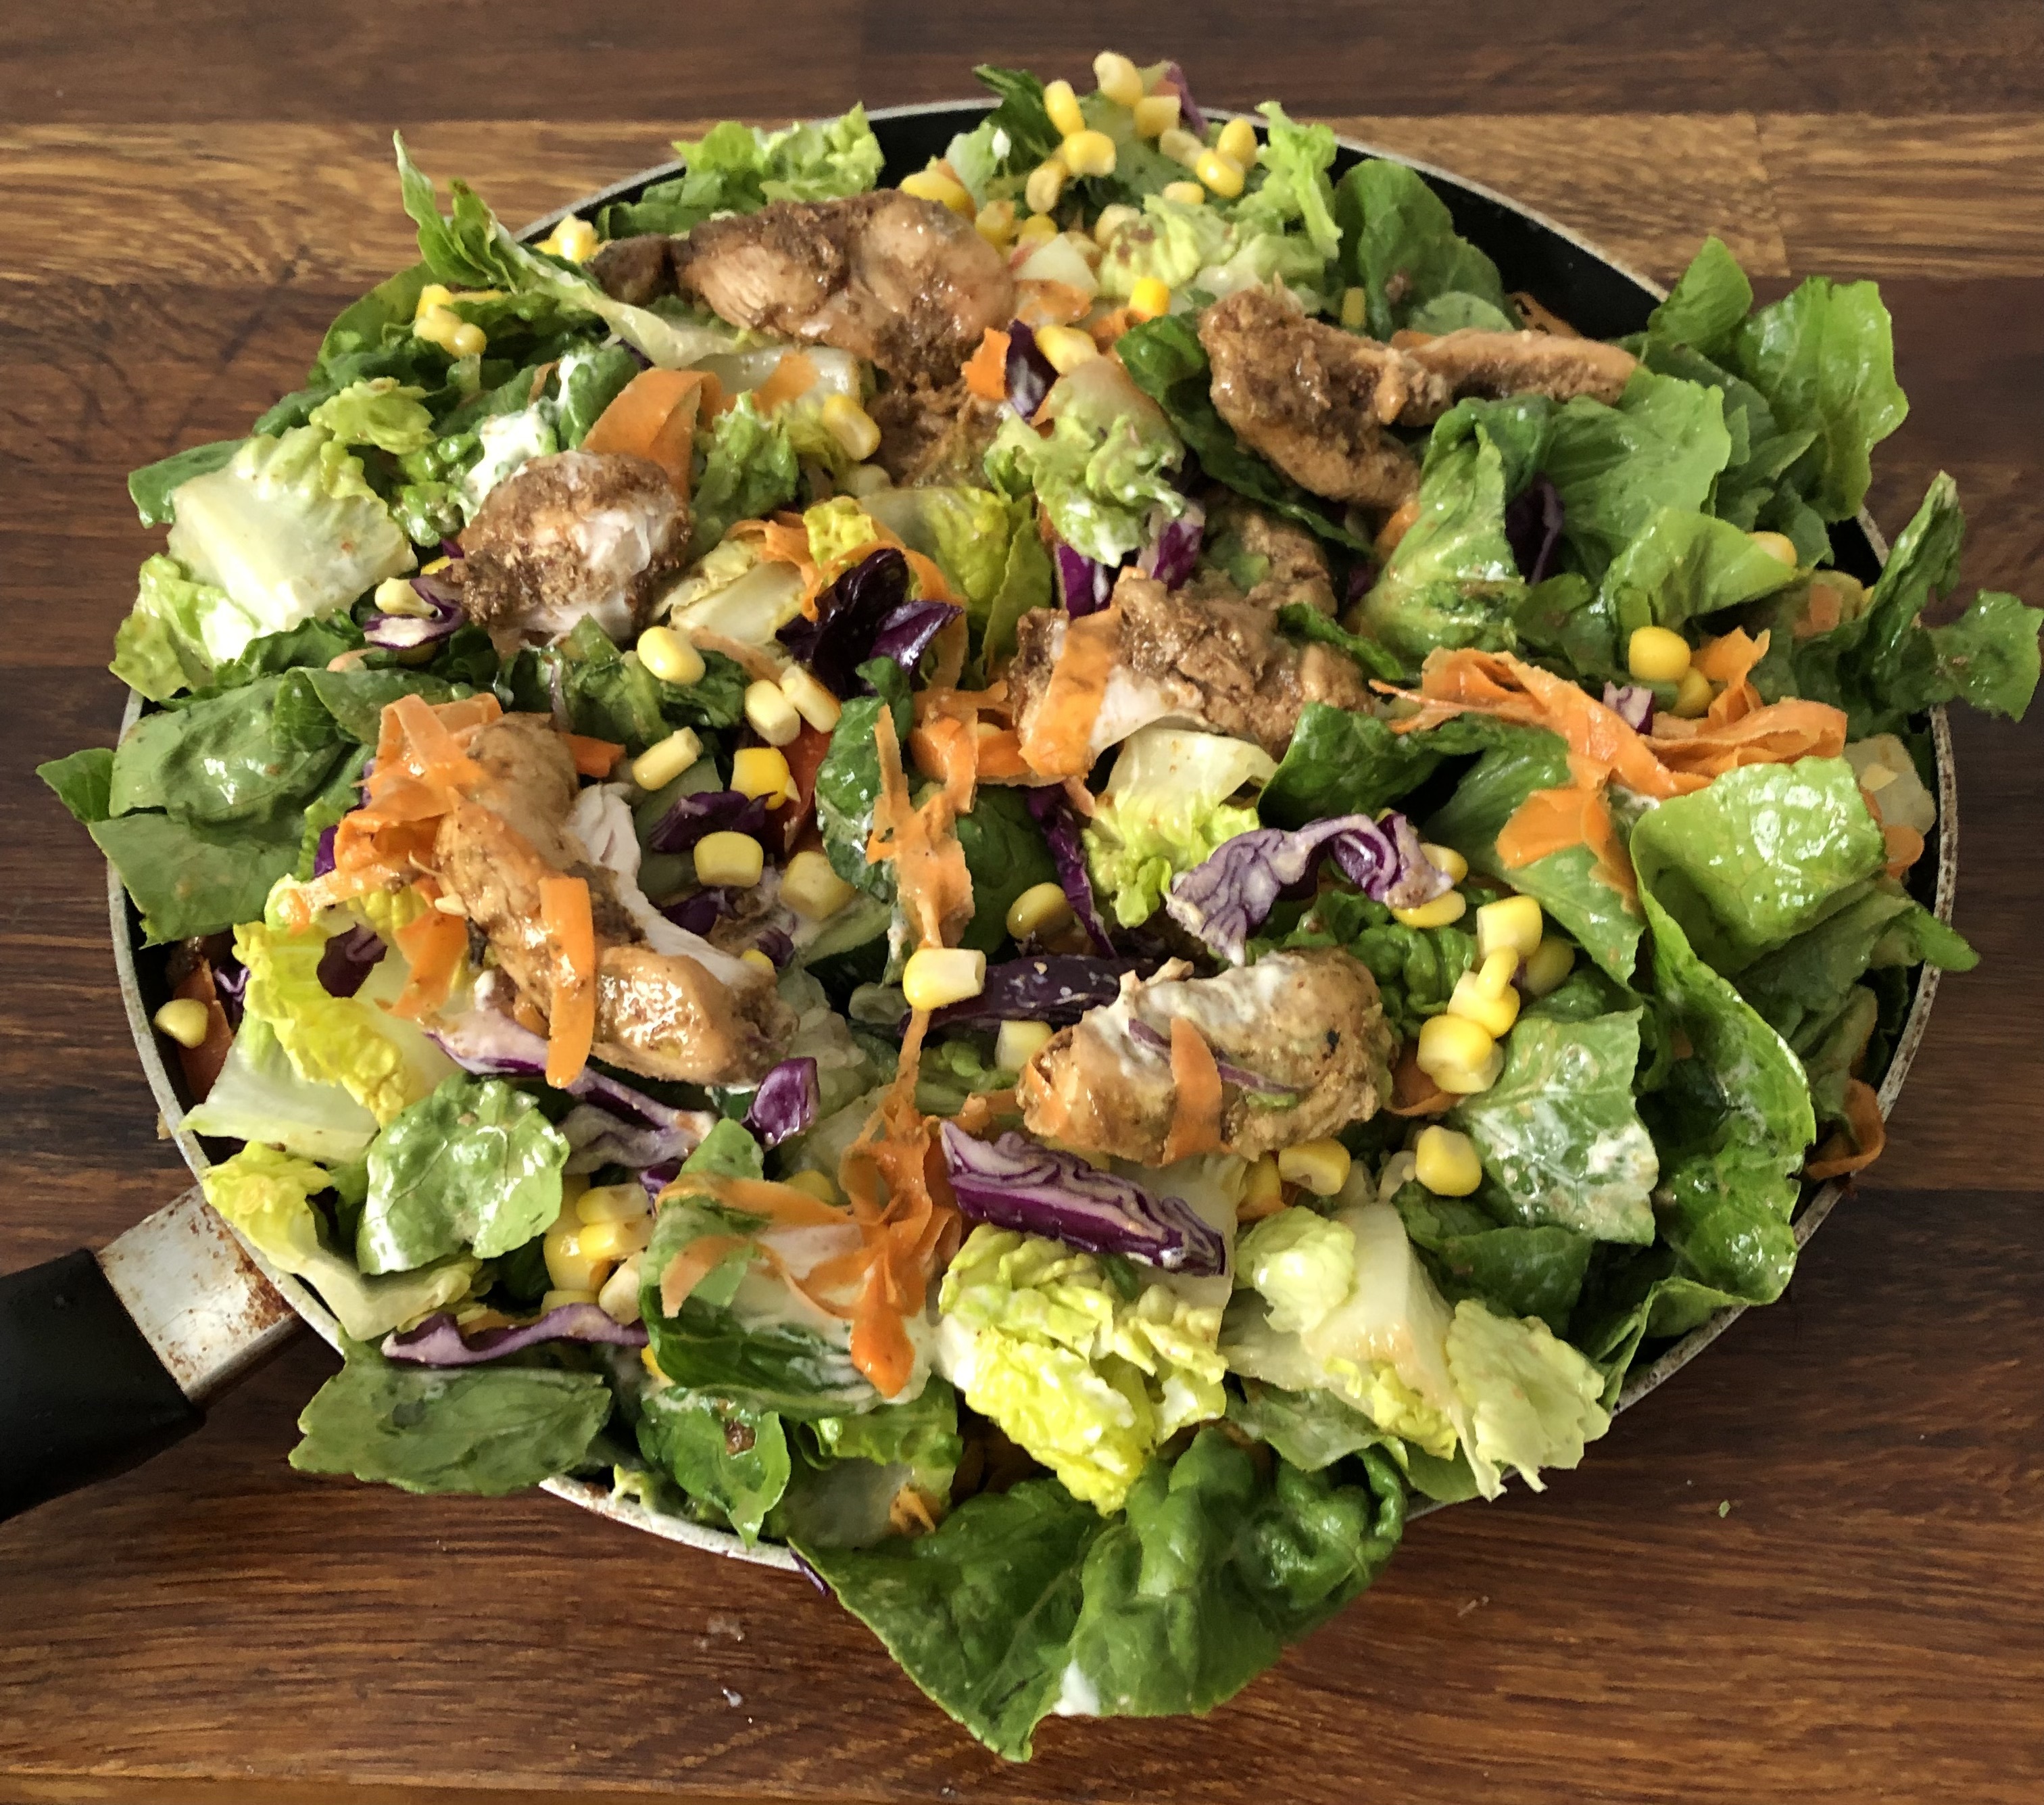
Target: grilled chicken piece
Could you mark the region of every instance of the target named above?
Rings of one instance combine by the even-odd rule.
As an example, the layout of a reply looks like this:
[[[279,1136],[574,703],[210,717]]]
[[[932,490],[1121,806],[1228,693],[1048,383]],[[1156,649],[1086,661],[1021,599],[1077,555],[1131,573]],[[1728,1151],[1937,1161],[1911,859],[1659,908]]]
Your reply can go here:
[[[1220,1063],[1223,1080],[1221,1136],[1226,1150],[1245,1158],[1328,1135],[1374,1115],[1389,1095],[1392,1040],[1374,976],[1358,960],[1339,949],[1274,954],[1210,979],[1186,979],[1186,964],[1174,960],[1147,982],[1124,976],[1121,997],[1057,1033],[1028,1064],[1017,1088],[1028,1131],[1075,1149],[1156,1165],[1162,1161],[1177,1103],[1169,1046],[1173,1018],[1183,1015],[1197,1027]]]
[[[901,382],[922,377],[935,386],[950,383],[989,327],[1005,326],[1014,314],[1015,287],[1004,258],[965,220],[938,203],[890,189],[824,202],[776,202],[757,214],[705,221],[675,244],[672,264],[679,291],[699,296],[733,325],[835,345],[871,361]]]
[[[1365,678],[1352,660],[1322,644],[1301,646],[1278,634],[1271,609],[1253,602],[1196,598],[1130,571],[1120,576],[1109,609],[1076,623],[1056,609],[1027,610],[1017,622],[1018,649],[1005,672],[1025,757],[1042,776],[1082,775],[1102,752],[1143,727],[1166,720],[1254,741],[1281,758],[1305,704],[1316,701],[1349,710],[1367,709],[1371,699]],[[1090,729],[1082,744],[1077,738],[1074,710],[1092,709]],[[1110,655],[1103,673],[1093,666],[1103,646]]]
[[[1247,592],[1239,591],[1226,572],[1204,564],[1189,580],[1185,592],[1196,598],[1227,600],[1238,598],[1269,609],[1301,603],[1331,619],[1337,610],[1329,564],[1319,541],[1308,532],[1216,488],[1201,498],[1206,507],[1205,539],[1209,548],[1230,544],[1238,561],[1260,566],[1260,572],[1249,575]]]
[[[1291,303],[1266,291],[1247,288],[1207,309],[1197,329],[1212,366],[1211,394],[1216,408],[1243,440],[1310,492],[1332,500],[1392,511],[1417,491],[1420,469],[1409,452],[1381,430],[1414,402],[1412,366],[1398,352],[1303,315]],[[1445,385],[1431,383],[1424,404],[1445,398]]]
[[[764,1078],[794,1030],[795,1019],[768,976],[663,923],[691,953],[658,950],[620,896],[613,872],[593,861],[564,827],[578,791],[573,761],[558,734],[539,716],[508,715],[478,733],[471,754],[487,775],[465,803],[444,818],[435,837],[432,869],[480,932],[522,999],[544,1016],[551,1002],[551,957],[540,922],[540,883],[563,871],[588,882],[597,942],[598,999],[594,1056],[605,1062],[648,1077],[713,1085],[748,1086]]]
[[[533,458],[491,490],[459,539],[464,555],[443,574],[459,583],[469,619],[488,628],[501,649],[518,642],[550,641],[567,633],[585,616],[593,616],[614,642],[629,641],[656,594],[679,566],[690,536],[690,512],[659,464],[635,456],[571,451]]]
[[[1582,395],[1615,403],[1637,363],[1619,346],[1535,332],[1503,333],[1466,329],[1389,346],[1306,317],[1274,292],[1247,289],[1208,309],[1198,329],[1212,364],[1214,405],[1244,440],[1309,491],[1331,499],[1379,508],[1396,508],[1417,488],[1418,466],[1381,429],[1430,425],[1463,395],[1542,394],[1562,402]]]
[[[901,487],[952,483],[983,487],[982,459],[999,426],[1001,406],[969,393],[961,379],[939,389],[923,382],[895,385],[874,396],[868,407],[882,435],[874,458]]]
[[[609,241],[599,247],[589,264],[590,272],[610,297],[628,305],[642,307],[662,295],[675,292],[674,252],[681,240],[663,233],[650,233]]]

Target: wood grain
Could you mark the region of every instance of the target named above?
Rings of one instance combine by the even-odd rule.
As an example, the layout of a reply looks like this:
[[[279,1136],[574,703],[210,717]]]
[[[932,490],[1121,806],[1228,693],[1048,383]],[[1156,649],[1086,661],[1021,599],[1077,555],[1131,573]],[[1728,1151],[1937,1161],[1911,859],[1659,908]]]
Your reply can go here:
[[[1053,1723],[1030,1768],[1001,1768],[924,1703],[862,1630],[796,1580],[659,1545],[545,1499],[421,1499],[291,1475],[292,1420],[332,1360],[305,1341],[219,1405],[207,1431],[137,1473],[0,1528],[0,1799],[530,1801],[586,1792],[628,1800],[1319,1800],[1969,1801],[2028,1805],[2044,1793],[2044,1171],[2028,1158],[2044,1002],[2036,849],[2044,824],[2044,729],[1960,719],[1961,926],[1986,963],[1946,986],[1881,1166],[1823,1230],[1790,1291],[1635,1411],[1551,1491],[1427,1518],[1374,1592],[1205,1725]],[[514,221],[657,160],[683,121],[960,94],[976,58],[1079,72],[1101,38],[1147,56],[1168,48],[1135,11],[1055,3],[996,21],[955,8],[836,0],[654,15],[624,4],[304,9],[83,3],[0,18],[0,833],[8,881],[0,902],[0,1270],[112,1236],[184,1182],[137,1072],[113,979],[97,855],[29,773],[36,761],[112,737],[122,694],[102,664],[147,551],[121,487],[131,464],[233,432],[299,376],[332,313],[411,252],[388,162],[388,128],[402,124],[426,167],[468,175]],[[1966,582],[2044,593],[2040,192],[2044,83],[2033,0],[1612,6],[1318,7],[1287,0],[1258,9],[1177,8],[1171,46],[1217,103],[1266,95],[1515,194],[1665,279],[1706,230],[1727,237],[1772,293],[1814,268],[1883,279],[1912,414],[1879,457],[1873,511],[1892,534],[1938,468],[1958,475],[1973,514]]]

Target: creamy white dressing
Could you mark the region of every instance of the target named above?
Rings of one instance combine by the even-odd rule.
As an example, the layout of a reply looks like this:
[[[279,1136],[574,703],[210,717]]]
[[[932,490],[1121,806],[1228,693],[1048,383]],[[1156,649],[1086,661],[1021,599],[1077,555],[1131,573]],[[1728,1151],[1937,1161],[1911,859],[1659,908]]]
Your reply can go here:
[[[493,417],[482,421],[477,429],[482,452],[464,478],[457,498],[466,520],[472,520],[492,490],[531,459],[554,452],[559,448],[552,426],[551,404],[541,402],[512,414]]]
[[[1058,1695],[1051,1707],[1054,1715],[1067,1717],[1093,1717],[1099,1715],[1101,1701],[1097,1687],[1080,1666],[1075,1659],[1067,1664],[1062,1677]]]

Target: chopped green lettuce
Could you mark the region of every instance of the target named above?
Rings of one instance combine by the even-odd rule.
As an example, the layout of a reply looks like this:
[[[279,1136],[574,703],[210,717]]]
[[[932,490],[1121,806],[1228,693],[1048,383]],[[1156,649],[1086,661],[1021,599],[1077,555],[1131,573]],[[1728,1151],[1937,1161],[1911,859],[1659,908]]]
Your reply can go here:
[[[1342,249],[1343,233],[1334,217],[1334,191],[1327,172],[1335,160],[1338,145],[1331,128],[1320,124],[1299,125],[1289,119],[1279,102],[1264,102],[1258,109],[1267,122],[1266,137],[1258,157],[1264,177],[1234,208],[1236,225],[1276,233],[1298,227],[1321,263],[1335,259]]]
[[[750,395],[741,395],[736,405],[718,415],[710,426],[704,448],[704,463],[692,490],[693,552],[698,557],[720,543],[732,525],[742,520],[763,518],[794,498],[799,479],[797,460],[784,426],[775,418],[762,418]]]
[[[1268,1319],[1272,1330],[1281,1334],[1300,1333],[1313,1328],[1346,1299],[1354,1280],[1355,1237],[1347,1224],[1325,1218],[1308,1209],[1294,1207],[1282,1209],[1255,1223],[1238,1242],[1236,1258],[1240,1279],[1262,1295],[1270,1306]]]
[[[1538,1475],[1543,1467],[1573,1468],[1580,1464],[1586,1442],[1602,1437],[1611,1420],[1601,1402],[1604,1377],[1575,1347],[1556,1337],[1543,1322],[1499,1316],[1472,1299],[1458,1304],[1446,1340],[1446,1357],[1456,1387],[1470,1407],[1473,1459],[1499,1468],[1511,1467],[1535,1490],[1545,1489]]]
[[[647,1459],[669,1473],[688,1495],[728,1522],[748,1545],[756,1541],[766,1514],[779,1502],[790,1480],[792,1466],[788,1436],[778,1415],[676,1385],[650,1388],[643,1397],[637,1429],[638,1445]]]
[[[138,573],[137,595],[131,613],[117,628],[112,673],[150,700],[162,702],[184,690],[205,687],[213,681],[217,660],[211,645],[233,645],[237,652],[264,628],[217,585],[200,581],[174,557],[158,553],[144,560]]]
[[[1223,842],[1259,826],[1255,805],[1229,801],[1243,788],[1266,783],[1277,768],[1267,753],[1250,742],[1158,724],[1142,729],[1124,742],[1097,809],[1082,834],[1093,886],[1124,926],[1137,926],[1157,910],[1172,878],[1201,863]]]
[[[271,1143],[307,1159],[336,1163],[360,1158],[377,1132],[377,1118],[340,1084],[307,1080],[298,1074],[272,1028],[259,1017],[247,1015],[206,1099],[185,1115],[184,1127],[204,1136]]]
[[[1422,307],[1450,293],[1471,294],[1512,321],[1516,318],[1496,269],[1489,257],[1455,232],[1448,208],[1415,170],[1388,159],[1370,158],[1350,168],[1335,190],[1335,217],[1342,234],[1350,278],[1365,290],[1367,326],[1372,337],[1386,341]]]
[[[93,840],[116,868],[140,914],[146,941],[152,945],[222,931],[259,914],[273,886],[294,868],[300,841],[295,822],[272,818],[222,826],[187,822],[159,812],[146,811],[110,818],[90,826]]]
[[[612,239],[649,233],[681,234],[715,214],[754,212],[776,200],[817,201],[845,197],[871,189],[881,171],[884,156],[860,106],[855,105],[840,118],[770,130],[727,120],[697,140],[676,140],[674,148],[686,167],[682,175],[648,186],[636,201],[611,203],[598,219],[603,236]]]
[[[381,377],[349,385],[312,410],[307,424],[326,430],[338,444],[352,446],[370,445],[396,456],[423,450],[439,436],[430,411],[422,405],[424,389],[402,385],[391,377]]]

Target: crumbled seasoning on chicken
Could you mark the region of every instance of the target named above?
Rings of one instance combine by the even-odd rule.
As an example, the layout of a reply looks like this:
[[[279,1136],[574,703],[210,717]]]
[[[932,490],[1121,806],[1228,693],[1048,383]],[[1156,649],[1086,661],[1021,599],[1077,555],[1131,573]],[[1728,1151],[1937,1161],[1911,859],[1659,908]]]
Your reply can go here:
[[[590,273],[609,296],[628,305],[643,307],[660,296],[675,291],[674,255],[680,240],[662,233],[635,236],[605,243],[598,248],[589,264]]]
[[[456,899],[524,1001],[544,1017],[551,1009],[552,957],[541,923],[540,886],[544,878],[563,871],[588,883],[597,944],[598,993],[594,1056],[604,1062],[658,1080],[740,1087],[759,1082],[778,1060],[796,1024],[770,979],[703,945],[703,959],[655,949],[617,896],[612,872],[588,860],[564,828],[578,790],[573,761],[557,733],[540,716],[507,715],[478,734],[471,755],[486,774],[464,803],[443,818],[435,838],[432,870]]]
[[[1267,605],[1193,597],[1129,571],[1117,581],[1110,608],[1077,622],[1054,609],[1025,611],[1017,623],[1018,650],[1005,672],[1025,759],[1043,776],[1082,775],[1102,752],[1146,725],[1167,720],[1251,741],[1281,758],[1305,704],[1316,701],[1350,710],[1366,709],[1371,700],[1366,679],[1352,660],[1322,644],[1299,645],[1281,636]]]
[[[444,574],[459,583],[468,618],[488,628],[500,646],[557,638],[590,615],[615,642],[629,641],[655,596],[678,566],[690,534],[690,512],[662,467],[641,457],[571,451],[535,457],[493,488],[459,538],[463,553]]]
[[[1337,607],[1327,558],[1318,540],[1308,530],[1271,514],[1216,487],[1201,498],[1206,510],[1205,538],[1209,548],[1225,550],[1231,572],[1203,561],[1182,591],[1197,599],[1241,599],[1271,609],[1300,603],[1331,618]]]
[[[1220,1133],[1225,1150],[1246,1158],[1332,1133],[1374,1115],[1389,1095],[1392,1040],[1371,972],[1344,951],[1333,949],[1274,954],[1209,979],[1187,978],[1189,965],[1174,960],[1147,982],[1125,976],[1121,997],[1057,1033],[1031,1060],[1017,1087],[1025,1126],[1031,1133],[1078,1149],[1153,1164],[1162,1161],[1178,1103],[1170,1046],[1173,1018],[1186,1017],[1221,1064],[1224,1092]],[[1238,1080],[1251,1076],[1269,1087],[1258,1091]]]
[[[893,385],[874,396],[867,408],[881,431],[881,441],[874,458],[897,485],[904,487],[943,483],[984,484],[983,458],[999,427],[1002,406],[971,394],[960,379],[939,388],[920,381]]]
[[[1012,316],[1016,290],[1005,259],[965,220],[941,205],[891,189],[823,202],[776,202],[756,214],[706,221],[674,244],[671,263],[678,290],[700,297],[733,325],[832,344],[867,359],[897,379],[951,383],[989,327],[1004,326]]]

